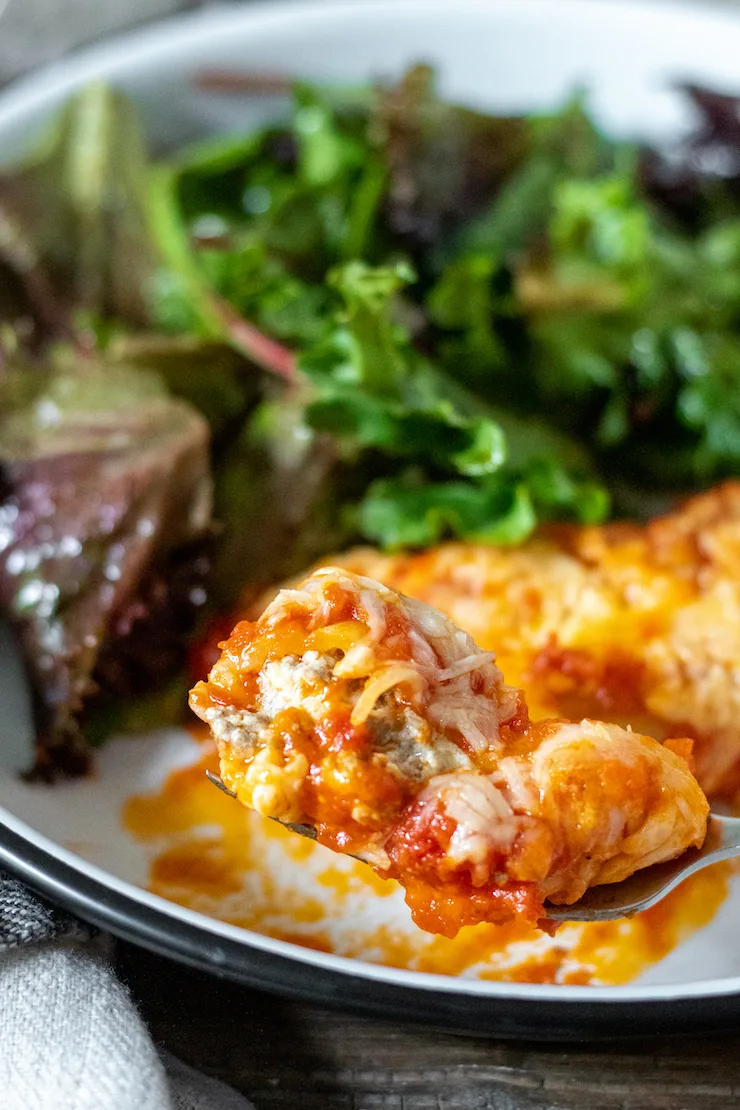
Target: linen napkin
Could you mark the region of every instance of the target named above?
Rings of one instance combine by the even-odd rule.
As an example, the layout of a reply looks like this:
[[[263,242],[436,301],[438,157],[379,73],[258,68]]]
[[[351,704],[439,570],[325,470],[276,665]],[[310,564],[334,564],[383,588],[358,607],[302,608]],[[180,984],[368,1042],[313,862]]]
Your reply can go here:
[[[13,878],[0,871],[0,1106],[5,1110],[253,1110],[252,1105],[226,1085],[205,1076],[156,1047],[125,986],[117,979],[110,962],[111,938],[97,933],[65,912],[46,903]]]

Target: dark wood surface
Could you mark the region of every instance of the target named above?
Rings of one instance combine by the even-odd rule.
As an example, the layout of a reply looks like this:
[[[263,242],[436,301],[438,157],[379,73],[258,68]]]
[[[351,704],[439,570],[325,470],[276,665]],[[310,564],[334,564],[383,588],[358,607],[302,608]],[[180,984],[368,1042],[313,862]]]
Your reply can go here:
[[[726,1110],[740,1106],[740,1029],[706,1038],[670,1038],[573,1047],[544,1044],[504,1042],[439,1033],[394,1022],[361,1018],[265,995],[186,968],[124,944],[119,949],[119,973],[129,985],[157,1042],[186,1062],[225,1081],[249,1097],[258,1110]]]

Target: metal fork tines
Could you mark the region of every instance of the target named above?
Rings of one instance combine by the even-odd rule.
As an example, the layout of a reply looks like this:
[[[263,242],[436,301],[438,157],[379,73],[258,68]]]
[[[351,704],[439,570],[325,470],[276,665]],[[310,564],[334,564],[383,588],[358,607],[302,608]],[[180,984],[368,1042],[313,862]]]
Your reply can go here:
[[[311,840],[317,840],[317,829],[311,825],[293,823],[283,821],[276,817],[271,819],[282,825],[292,831]],[[228,787],[226,785],[218,774],[206,769],[206,775],[210,782],[229,797],[236,799],[238,795]]]
[[[705,840],[701,848],[689,849],[676,859],[648,867],[617,883],[592,887],[576,902],[570,905],[545,904],[547,920],[559,922],[575,921],[590,922],[603,921],[632,916],[654,905],[689,876],[717,862],[740,856],[740,818],[711,814]]]

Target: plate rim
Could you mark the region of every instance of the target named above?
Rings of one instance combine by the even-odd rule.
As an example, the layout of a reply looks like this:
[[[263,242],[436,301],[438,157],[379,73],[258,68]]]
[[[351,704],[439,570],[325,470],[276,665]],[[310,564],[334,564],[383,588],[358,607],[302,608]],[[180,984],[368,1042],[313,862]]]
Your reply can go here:
[[[14,78],[0,92],[0,131],[28,112],[54,102],[74,88],[105,74],[112,76],[147,58],[166,57],[211,34],[215,39],[238,26],[239,34],[251,29],[255,34],[272,24],[297,18],[310,22],[343,15],[352,18],[377,12],[393,12],[395,19],[422,9],[428,15],[434,12],[450,12],[448,0],[237,0],[231,3],[172,15],[135,28],[122,31],[74,49],[62,58]],[[615,18],[620,22],[661,20],[669,16],[672,23],[683,21],[705,28],[714,22],[717,31],[731,26],[736,32],[740,22],[739,13],[711,0],[598,0],[598,22],[600,26]],[[578,16],[580,21],[596,21],[596,5],[590,0],[455,0],[455,10],[458,17],[465,11],[490,11],[493,2],[501,12],[552,12],[553,2],[567,16]]]

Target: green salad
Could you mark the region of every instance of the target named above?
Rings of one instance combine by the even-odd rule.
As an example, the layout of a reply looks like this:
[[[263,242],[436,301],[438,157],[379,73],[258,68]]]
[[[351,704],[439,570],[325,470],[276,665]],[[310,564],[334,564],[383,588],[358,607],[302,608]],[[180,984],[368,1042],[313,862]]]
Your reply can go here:
[[[281,118],[259,131],[217,137],[173,154],[146,150],[136,110],[122,95],[102,85],[90,86],[70,101],[32,156],[0,177],[0,532],[0,603],[17,623],[45,703],[48,734],[70,736],[88,691],[107,686],[101,671],[128,674],[119,659],[132,629],[176,611],[172,641],[181,642],[186,598],[210,611],[230,606],[246,582],[271,580],[352,541],[394,550],[453,538],[493,544],[521,544],[542,521],[596,523],[740,472],[740,112],[734,99],[694,87],[683,90],[696,115],[696,128],[661,152],[610,140],[599,131],[580,95],[550,114],[502,118],[447,103],[437,95],[433,71],[418,65],[393,86],[324,88],[302,82],[287,88]],[[55,488],[72,443],[82,445],[100,505],[115,506],[110,527]],[[74,556],[45,553],[30,480],[47,483]],[[161,530],[173,477],[184,469],[177,429],[187,430],[190,464],[210,437],[200,476],[191,464],[183,500],[200,511]],[[156,577],[182,586],[180,602],[149,602]],[[89,608],[96,613],[96,649],[90,648]],[[213,507],[204,504],[203,483],[213,482]],[[152,550],[140,554],[146,516]],[[120,465],[114,481],[106,468],[112,452]],[[127,454],[121,463],[121,428],[128,429]],[[43,672],[56,675],[50,697]]]

